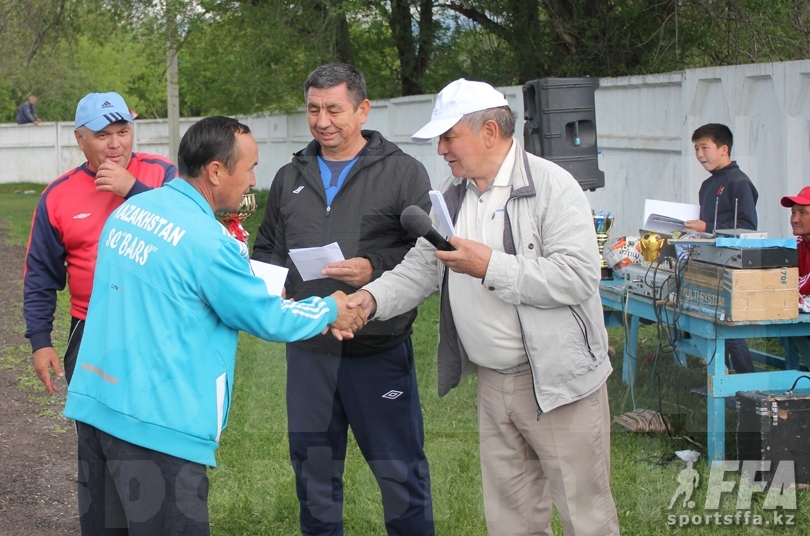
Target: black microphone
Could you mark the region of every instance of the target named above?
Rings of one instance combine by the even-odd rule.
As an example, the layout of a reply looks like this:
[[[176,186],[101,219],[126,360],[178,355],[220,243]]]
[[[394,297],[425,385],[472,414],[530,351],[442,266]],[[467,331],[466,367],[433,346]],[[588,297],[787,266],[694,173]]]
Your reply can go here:
[[[432,223],[428,215],[418,206],[413,205],[405,208],[401,214],[400,221],[403,228],[414,236],[423,237],[437,249],[443,251],[452,251],[457,250],[443,236],[432,227]]]

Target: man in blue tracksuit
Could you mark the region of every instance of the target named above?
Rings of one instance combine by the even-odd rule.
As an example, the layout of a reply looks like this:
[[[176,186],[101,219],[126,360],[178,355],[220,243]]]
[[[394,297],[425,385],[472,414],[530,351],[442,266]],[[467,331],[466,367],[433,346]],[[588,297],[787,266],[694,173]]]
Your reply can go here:
[[[240,329],[270,341],[288,342],[312,337],[331,327],[335,338],[349,337],[366,319],[345,307],[346,296],[338,291],[330,297],[291,302],[268,294],[264,282],[251,274],[246,251],[215,218],[216,211],[236,212],[244,194],[256,185],[254,171],[259,151],[248,127],[228,117],[211,117],[194,124],[184,136],[179,147],[180,176],[169,187],[133,196],[111,214],[100,236],[97,264],[85,331],[64,414],[78,422],[79,500],[82,534],[171,534],[208,535],[206,465],[216,466],[214,454],[227,421],[232,392],[237,335]]]

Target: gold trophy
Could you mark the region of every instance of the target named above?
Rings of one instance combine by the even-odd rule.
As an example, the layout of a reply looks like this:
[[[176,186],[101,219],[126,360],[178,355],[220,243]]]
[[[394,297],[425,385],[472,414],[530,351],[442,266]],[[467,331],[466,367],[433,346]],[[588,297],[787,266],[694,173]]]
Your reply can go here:
[[[666,243],[666,239],[654,232],[648,232],[641,237],[640,242],[643,257],[646,262],[653,262],[658,259],[661,249]]]
[[[227,227],[229,232],[233,237],[242,242],[247,243],[249,233],[243,228],[242,223],[254,213],[257,209],[257,203],[255,193],[248,193],[243,195],[238,211],[234,213],[220,212],[219,214],[222,219],[222,223]]]
[[[608,266],[603,255],[605,245],[609,238],[609,234],[614,222],[614,217],[610,213],[604,214],[601,212],[593,216],[599,254],[600,255],[601,277],[602,280],[613,280],[613,275],[612,268]]]

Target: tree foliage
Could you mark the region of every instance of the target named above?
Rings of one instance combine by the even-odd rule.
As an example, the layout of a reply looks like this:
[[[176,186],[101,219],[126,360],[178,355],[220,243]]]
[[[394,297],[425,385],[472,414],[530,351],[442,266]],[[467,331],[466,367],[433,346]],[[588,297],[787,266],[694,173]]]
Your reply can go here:
[[[0,0],[0,49],[5,59],[0,66],[0,118],[12,121],[18,105],[31,93],[40,96],[39,109],[42,119],[71,119],[77,100],[86,92],[118,90],[143,117],[166,116],[166,45],[179,49],[181,115],[240,114],[291,109],[303,102],[302,85],[307,74],[319,64],[337,60],[357,64],[366,74],[370,98],[382,98],[434,92],[456,77],[485,80],[497,85],[510,85],[545,76],[622,76],[728,64],[810,58],[810,2],[803,0],[167,0]]]
[[[521,0],[450,0],[442,6],[463,16],[504,42],[512,52],[512,79],[521,83],[533,78],[548,76],[615,76],[661,72],[701,66],[810,58],[810,3],[798,0],[543,0],[525,2]]]
[[[0,54],[4,60],[0,64],[0,116],[5,120],[13,120],[20,104],[32,94],[49,94],[49,89],[43,82],[42,69],[47,67],[47,63],[40,60],[59,46],[59,35],[70,30],[71,15],[75,5],[67,0],[0,0]]]
[[[115,11],[114,7],[101,2],[77,1],[61,3],[55,0],[19,1],[27,7],[14,15],[32,20],[39,18],[52,21],[33,26],[17,25],[0,27],[0,38],[6,58],[2,65],[3,75],[0,87],[0,118],[7,122],[14,121],[19,104],[31,94],[39,96],[37,110],[43,120],[73,120],[78,100],[89,92],[117,91],[125,96],[129,106],[145,117],[160,117],[166,114],[165,80],[161,78],[165,69],[165,45],[159,45],[153,40],[143,40],[129,23]],[[21,34],[12,42],[5,42],[6,34]]]

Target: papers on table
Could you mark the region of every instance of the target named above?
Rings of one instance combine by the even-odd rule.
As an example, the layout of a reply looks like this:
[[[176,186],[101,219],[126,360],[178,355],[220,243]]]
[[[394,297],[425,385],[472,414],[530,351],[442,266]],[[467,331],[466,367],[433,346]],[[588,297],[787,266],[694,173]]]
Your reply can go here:
[[[669,234],[675,231],[683,230],[684,221],[699,219],[700,211],[699,205],[670,202],[647,199],[645,202],[643,224],[643,230],[658,232]]]
[[[264,280],[269,294],[276,296],[281,296],[288,272],[287,268],[274,265],[251,259],[250,264],[253,274]]]
[[[441,192],[437,190],[430,190],[429,195],[434,213],[437,215],[439,223],[439,231],[447,238],[454,236],[454,228],[445,202]]]
[[[293,249],[288,252],[290,256],[304,281],[328,277],[320,273],[326,265],[333,262],[344,260],[344,256],[337,243],[334,242],[325,246],[319,247]]]

